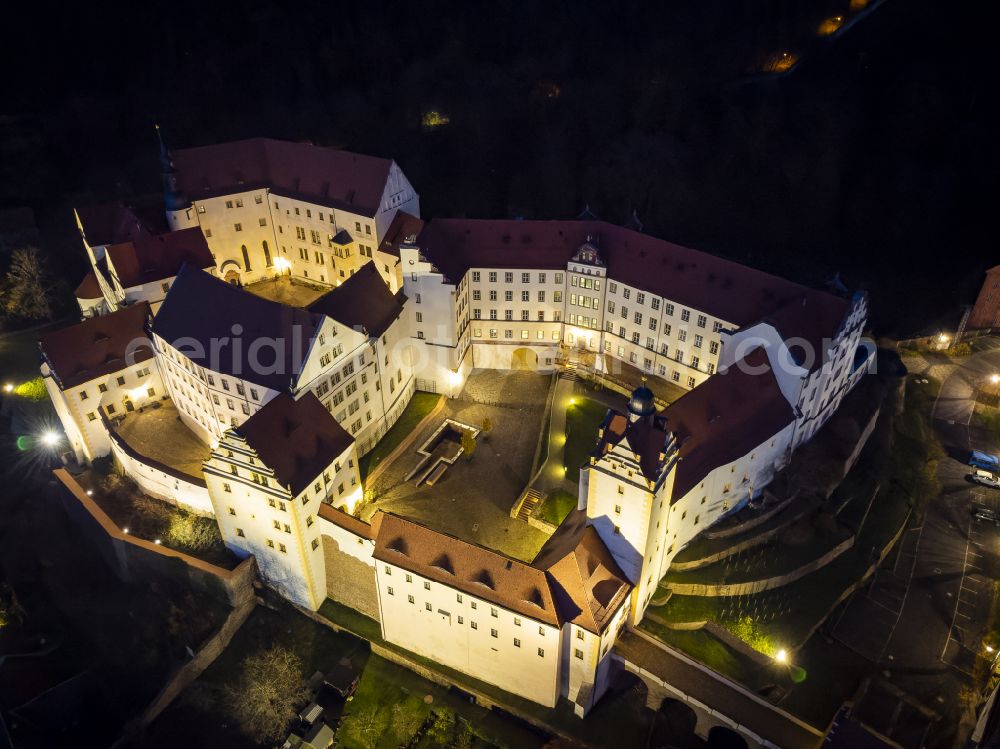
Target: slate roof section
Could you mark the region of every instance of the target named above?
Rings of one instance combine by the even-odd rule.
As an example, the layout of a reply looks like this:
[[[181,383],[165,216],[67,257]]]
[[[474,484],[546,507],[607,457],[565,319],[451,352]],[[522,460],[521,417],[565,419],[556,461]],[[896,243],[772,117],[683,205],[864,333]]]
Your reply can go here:
[[[741,360],[685,394],[662,412],[664,427],[673,433],[679,444],[680,457],[673,490],[673,500],[680,499],[714,469],[748,454],[793,422],[795,418],[793,410],[779,388],[763,347],[757,347]]]
[[[572,623],[596,634],[603,633],[614,615],[629,596],[632,586],[593,526],[586,524],[585,512],[577,511],[582,517],[566,520],[540,551],[532,565],[545,569],[562,621]]]
[[[384,513],[376,537],[374,555],[376,560],[397,566],[485,601],[551,626],[560,626],[561,620],[545,571],[485,548],[428,528],[393,514]]]
[[[82,300],[92,300],[102,298],[103,294],[95,273],[92,269],[84,277],[74,292],[76,298]]]
[[[265,299],[221,280],[191,265],[184,265],[171,286],[154,320],[153,332],[180,350],[197,364],[212,371],[233,376],[281,392],[287,392],[301,371],[313,339],[322,323],[320,315]],[[239,339],[240,346],[233,345],[234,337]],[[259,347],[252,345],[257,341],[264,341]]]
[[[316,300],[308,307],[309,311],[327,316],[341,324],[356,329],[363,327],[369,337],[380,337],[402,313],[405,296],[392,294],[372,261],[368,262],[339,286],[334,288]]]
[[[400,245],[410,241],[415,241],[423,229],[425,222],[403,210],[398,210],[393,219],[378,250],[398,258]]]
[[[45,358],[63,389],[74,387],[153,358],[154,352],[145,328],[146,323],[151,314],[148,303],[142,302],[107,315],[93,317],[71,326],[43,335],[38,342]]]
[[[289,488],[294,497],[310,486],[321,473],[353,444],[354,438],[344,430],[310,390],[297,400],[289,393],[282,393],[272,399],[242,424],[234,429],[257,454],[262,462],[273,471],[278,482]]]
[[[200,227],[193,227],[155,236],[143,236],[130,241],[109,246],[107,251],[119,281],[123,288],[130,288],[146,283],[159,281],[176,276],[184,264],[188,263],[197,268],[205,269],[214,268],[215,262]]]
[[[773,316],[780,323],[782,335],[814,341],[835,335],[850,306],[848,300],[789,281],[733,261],[688,248],[626,228],[599,221],[539,221],[440,219],[429,222],[417,239],[423,254],[451,281],[457,283],[469,268],[564,269],[574,252],[588,240],[599,249],[611,279],[664,297],[679,305],[704,312],[741,328]]]
[[[172,151],[178,187],[194,200],[266,188],[277,195],[297,199],[373,218],[379,208],[392,164],[391,160],[307,144],[263,138],[252,138],[244,140]]]

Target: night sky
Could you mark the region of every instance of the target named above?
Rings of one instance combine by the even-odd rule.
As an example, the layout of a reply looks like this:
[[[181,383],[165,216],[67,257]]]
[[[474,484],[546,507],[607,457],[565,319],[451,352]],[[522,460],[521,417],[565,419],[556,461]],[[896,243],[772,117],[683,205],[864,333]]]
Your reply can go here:
[[[588,204],[599,217],[623,224],[634,210],[648,232],[819,286],[839,271],[848,286],[871,291],[876,331],[905,335],[958,321],[961,303],[972,303],[984,269],[1000,262],[993,231],[998,176],[995,29],[976,3],[887,0],[832,38],[816,33],[824,19],[841,14],[851,20],[850,0],[746,0],[730,2],[635,2],[351,3],[193,2],[135,3],[115,11],[83,3],[8,11],[0,115],[0,207],[34,207],[53,266],[74,285],[87,267],[72,225],[70,206],[158,190],[154,122],[160,122],[171,145],[182,147],[258,135],[310,141],[396,158],[420,193],[423,216],[572,218]],[[785,50],[798,59],[790,74],[763,72]],[[432,109],[450,121],[431,129],[422,123]]]

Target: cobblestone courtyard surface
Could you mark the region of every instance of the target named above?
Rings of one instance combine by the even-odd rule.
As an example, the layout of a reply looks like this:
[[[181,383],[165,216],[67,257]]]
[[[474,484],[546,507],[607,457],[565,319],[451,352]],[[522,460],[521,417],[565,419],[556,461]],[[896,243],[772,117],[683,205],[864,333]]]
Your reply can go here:
[[[362,512],[366,520],[379,509],[413,519],[435,529],[525,560],[531,560],[547,538],[547,534],[509,516],[510,509],[529,481],[552,376],[534,373],[478,370],[471,374],[460,396],[446,402],[441,414],[419,434],[412,448],[384,468],[373,485],[366,488],[375,499]],[[416,451],[426,438],[447,418],[480,428],[485,418],[490,418],[494,429],[486,436],[480,436],[473,456],[462,455],[434,486],[414,486],[414,481],[405,482],[404,478],[421,458]]]
[[[162,402],[159,408],[148,407],[141,412],[130,413],[114,430],[136,452],[189,475],[199,478],[203,475],[202,464],[209,456],[209,447],[203,443],[181,422],[176,408],[168,402]]]

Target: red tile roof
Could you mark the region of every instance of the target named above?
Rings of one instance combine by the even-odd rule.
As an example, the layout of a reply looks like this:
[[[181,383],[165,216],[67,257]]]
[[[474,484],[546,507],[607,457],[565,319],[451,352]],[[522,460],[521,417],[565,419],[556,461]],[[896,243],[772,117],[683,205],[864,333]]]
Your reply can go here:
[[[306,144],[261,138],[243,140],[200,147],[175,150],[173,156],[179,188],[194,200],[268,187],[275,194],[347,211],[372,218],[379,208],[392,162],[391,160]]]
[[[284,486],[289,487],[293,497],[305,489],[354,442],[353,437],[344,430],[310,390],[297,400],[289,393],[282,393],[272,399],[234,431],[254,449],[263,463],[274,472],[277,480]]]
[[[740,327],[777,315],[782,321],[782,335],[810,340],[835,335],[849,307],[849,301],[723,258],[668,242],[633,230],[598,221],[539,221],[434,219],[422,231],[417,241],[424,255],[451,280],[457,283],[469,268],[514,268],[563,269],[577,249],[588,240],[599,248],[611,279],[664,297],[677,304],[707,313]],[[808,313],[802,314],[803,299]]]
[[[311,312],[326,315],[339,323],[356,329],[363,328],[371,338],[381,336],[402,313],[404,296],[392,294],[372,261],[368,262],[342,284],[315,300],[307,309]]]
[[[552,626],[560,626],[561,621],[546,574],[543,570],[488,549],[426,527],[392,514],[384,513],[376,538],[374,558],[410,571],[511,611]]]
[[[793,410],[780,390],[764,349],[759,346],[726,370],[721,371],[671,404],[662,413],[664,427],[678,439],[680,457],[673,490],[673,500],[679,499],[705,478],[711,470],[745,456],[793,422],[795,418]]]
[[[373,541],[377,535],[378,523],[381,519],[381,511],[376,512],[369,523],[350,515],[328,503],[323,502],[320,506],[317,514],[322,518],[362,538]]]
[[[127,203],[114,203],[85,206],[76,208],[86,239],[91,246],[115,244],[167,232],[168,228],[166,224],[162,198],[149,196],[132,199]]]
[[[142,302],[107,315],[90,318],[82,322],[42,336],[39,341],[40,348],[62,388],[67,389],[113,373],[153,357],[153,349],[144,327],[151,314],[149,304]]]
[[[794,411],[780,390],[764,349],[758,346],[727,370],[722,370],[697,387],[688,392],[657,415],[629,423],[626,415],[610,410],[602,424],[603,432],[595,453],[599,457],[624,440],[631,451],[638,456],[641,470],[648,480],[655,481],[661,470],[661,460],[672,434],[680,448],[671,500],[679,500],[713,470],[748,454],[794,421]]]
[[[95,273],[92,269],[84,277],[78,286],[75,291],[75,297],[80,300],[92,300],[101,298],[103,294],[100,287]]]
[[[119,281],[124,289],[177,276],[183,264],[188,263],[197,268],[206,269],[214,268],[215,263],[202,231],[198,226],[155,236],[142,236],[130,241],[110,246],[107,251]]]
[[[413,241],[420,233],[425,225],[424,221],[402,210],[398,210],[393,219],[378,250],[399,258],[399,246],[408,241]]]
[[[578,524],[564,522],[539,553],[532,565],[545,569],[562,619],[596,634],[601,634],[632,590],[632,586],[593,526],[587,525],[585,515]]]

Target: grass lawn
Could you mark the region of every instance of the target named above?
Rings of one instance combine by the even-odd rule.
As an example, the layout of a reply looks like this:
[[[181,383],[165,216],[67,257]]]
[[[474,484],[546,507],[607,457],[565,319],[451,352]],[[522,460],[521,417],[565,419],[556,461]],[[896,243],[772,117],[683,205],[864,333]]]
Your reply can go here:
[[[435,407],[442,396],[435,394],[420,392],[415,392],[410,402],[391,429],[387,432],[371,451],[359,460],[359,468],[362,481],[367,477],[368,473],[390,454],[414,429],[419,422]]]
[[[470,704],[459,694],[448,690],[378,656],[372,656],[365,668],[356,693],[345,708],[343,721],[337,735],[338,745],[351,749],[394,749],[400,746],[415,746],[424,749],[444,749],[455,746],[498,747],[540,747],[544,742],[543,737],[485,708]],[[425,733],[417,744],[410,743],[420,727],[425,727]]]
[[[566,468],[566,478],[572,482],[579,482],[579,468],[587,462],[589,453],[595,448],[598,427],[608,410],[606,406],[598,402],[584,398],[577,398],[575,403],[567,407],[566,432],[566,440],[564,448],[564,464]]]
[[[566,517],[578,505],[578,496],[560,489],[552,492],[547,496],[539,511],[539,517],[543,520],[557,526],[561,524]]]

